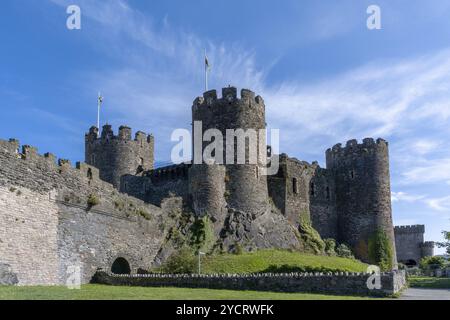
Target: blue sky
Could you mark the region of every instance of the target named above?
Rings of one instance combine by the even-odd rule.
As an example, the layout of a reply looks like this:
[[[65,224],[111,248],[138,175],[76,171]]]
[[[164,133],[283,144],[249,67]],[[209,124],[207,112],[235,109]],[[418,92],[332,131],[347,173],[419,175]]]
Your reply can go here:
[[[99,89],[105,97],[102,118],[116,128],[123,123],[156,136],[156,161],[168,161],[171,149],[170,134],[175,128],[189,128],[192,101],[203,92],[203,49],[207,49],[212,66],[210,86],[218,89],[229,84],[254,90],[266,100],[268,126],[281,129],[281,150],[297,158],[309,161],[317,160],[324,166],[324,152],[330,146],[353,138],[382,137],[390,142],[394,220],[396,224],[426,224],[427,240],[440,240],[442,229],[450,230],[450,43],[450,1],[429,1],[338,1],[200,0],[193,1],[83,0],[3,0],[0,6],[0,58],[1,138],[18,138],[22,143],[37,146],[41,153],[49,151],[75,162],[84,158],[84,132],[96,122],[96,96]],[[82,12],[82,30],[66,29],[66,7],[70,4],[80,5]],[[382,29],[369,31],[366,26],[367,7],[373,3],[381,7]]]

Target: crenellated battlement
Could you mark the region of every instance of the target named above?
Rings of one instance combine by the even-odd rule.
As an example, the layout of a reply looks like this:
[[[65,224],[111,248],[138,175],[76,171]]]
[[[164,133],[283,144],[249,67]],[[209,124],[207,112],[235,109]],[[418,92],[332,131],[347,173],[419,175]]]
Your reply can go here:
[[[251,105],[255,104],[260,106],[264,106],[264,101],[261,96],[257,96],[253,91],[246,89],[241,90],[240,98],[238,97],[237,92],[237,88],[233,87],[227,87],[222,89],[222,96],[223,97],[219,98],[216,90],[211,90],[204,93],[202,97],[197,97],[193,102],[194,107],[207,106],[230,104],[238,102],[245,102]]]
[[[71,173],[80,178],[85,178],[91,181],[96,181],[100,182],[99,173],[98,169],[85,163],[77,162],[74,168],[70,160],[62,158],[57,158],[53,153],[46,153],[43,155],[39,154],[37,147],[26,145],[22,145],[20,150],[20,145],[19,140],[11,139],[8,141],[0,140],[0,152],[7,156],[4,161],[12,160],[13,161],[23,161],[31,166],[35,166],[48,171],[48,173],[61,174]]]
[[[123,125],[119,127],[118,135],[115,135],[111,125],[107,124],[103,126],[101,133],[99,137],[99,129],[93,125],[89,130],[89,131],[85,136],[87,142],[95,143],[93,142],[107,143],[111,141],[132,141],[140,143],[138,144],[145,143],[151,144],[154,142],[154,138],[152,134],[147,135],[145,132],[139,131],[135,133],[134,140],[132,137],[132,128]]]
[[[190,165],[183,162],[182,164],[163,167],[152,170],[147,171],[144,175],[147,177],[151,178],[152,182],[156,183],[171,180],[187,179]]]
[[[365,138],[362,143],[358,143],[358,140],[354,139],[347,141],[345,147],[340,143],[337,144],[330,148],[326,151],[327,157],[332,156],[330,157],[335,157],[344,156],[349,154],[353,154],[359,152],[370,152],[370,150],[385,150],[388,146],[388,142],[382,138],[378,138],[376,141],[372,138]]]
[[[15,139],[3,140],[0,139],[0,151],[17,154],[19,153],[19,145],[20,147],[19,141]]]
[[[124,175],[141,173],[146,170],[152,170],[154,163],[154,137],[139,130],[135,135],[133,140],[132,135],[132,131],[130,127],[126,126],[120,126],[117,136],[115,135],[111,125],[105,124],[100,135],[98,130],[95,126],[90,128],[89,132],[85,135],[85,162],[100,169],[100,178],[108,182],[113,184],[116,188],[120,188],[120,178]]]
[[[395,234],[404,234],[421,233],[425,233],[425,226],[423,225],[411,225],[407,226],[395,226],[395,229],[394,227]]]
[[[311,163],[308,162],[303,160],[300,160],[294,157],[289,157],[287,154],[283,153],[279,155],[279,160],[280,164],[287,163],[289,162],[295,164],[299,166],[304,166],[302,167],[308,168],[310,167],[315,169],[320,167],[319,163],[316,161],[314,161]]]
[[[423,248],[434,248],[435,244],[435,242],[431,241],[426,241],[420,246]]]

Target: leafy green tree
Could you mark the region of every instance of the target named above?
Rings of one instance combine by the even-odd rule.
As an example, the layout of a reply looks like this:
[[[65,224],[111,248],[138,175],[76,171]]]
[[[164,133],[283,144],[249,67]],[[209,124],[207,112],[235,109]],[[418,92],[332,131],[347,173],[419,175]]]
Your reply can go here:
[[[161,268],[164,273],[181,274],[191,274],[196,272],[197,264],[196,257],[192,249],[185,246],[180,249],[179,251],[175,252],[169,257]]]
[[[434,256],[432,257],[425,257],[421,259],[420,264],[420,268],[424,270],[429,269],[438,269],[442,268],[445,264],[446,263],[444,259],[442,257]]]
[[[438,241],[437,246],[441,248],[446,248],[447,255],[448,254],[450,254],[450,232],[448,231],[444,231],[442,232],[445,240],[444,242],[439,242]]]
[[[330,256],[335,256],[336,254],[336,241],[333,239],[329,238],[324,240],[325,244],[325,253]]]
[[[346,245],[342,243],[336,248],[336,252],[339,257],[348,258],[353,259],[354,257],[354,256],[350,248]]]

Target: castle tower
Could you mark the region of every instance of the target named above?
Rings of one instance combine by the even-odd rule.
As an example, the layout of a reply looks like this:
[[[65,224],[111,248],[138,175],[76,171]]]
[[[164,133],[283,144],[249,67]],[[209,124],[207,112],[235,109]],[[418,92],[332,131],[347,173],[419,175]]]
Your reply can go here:
[[[191,190],[194,202],[194,208],[204,208],[201,213],[205,213],[209,197],[211,202],[220,205],[226,204],[230,208],[257,215],[259,213],[265,210],[268,198],[267,183],[267,177],[262,174],[264,165],[259,157],[256,162],[250,160],[249,149],[258,152],[263,144],[266,153],[265,135],[260,134],[259,129],[265,129],[265,106],[261,97],[255,97],[254,93],[245,89],[241,91],[241,97],[237,98],[237,89],[232,87],[222,89],[222,98],[218,98],[215,90],[205,92],[203,96],[196,99],[192,108],[193,132],[196,132],[195,124],[201,122],[201,136],[210,129],[218,129],[223,137],[223,160],[227,165],[220,164],[210,165],[205,163],[193,165],[191,169]],[[245,138],[245,163],[237,163],[238,138],[231,136],[225,144],[227,133],[229,129],[234,130],[242,129],[246,134],[257,133],[251,138]],[[227,145],[234,140],[234,149],[229,152],[228,159],[235,157],[231,164],[227,160],[226,153]],[[204,142],[197,140],[202,146],[202,153],[212,141]],[[196,138],[194,134],[194,151],[196,143]],[[216,210],[209,206],[208,210]],[[207,178],[200,176],[206,174]]]
[[[435,243],[432,241],[426,241],[421,245],[422,253],[422,257],[430,257],[434,256],[434,249]]]
[[[154,139],[152,135],[148,135],[142,132],[137,132],[133,141],[132,134],[130,127],[122,126],[119,129],[119,133],[116,137],[110,125],[104,125],[100,138],[98,135],[98,128],[92,126],[89,131],[85,136],[85,162],[90,165],[97,167],[100,172],[100,178],[105,181],[113,184],[115,188],[120,188],[120,179],[123,175],[130,174],[136,174],[144,170],[148,170],[153,168],[154,160]]]
[[[366,138],[361,145],[355,140],[348,141],[345,148],[338,144],[326,152],[327,169],[332,170],[335,179],[336,205],[338,217],[338,241],[348,244],[359,259],[369,262],[368,250],[369,240],[377,231],[382,230],[390,241],[393,252],[393,266],[397,265],[395,250],[394,231],[392,219],[389,164],[388,143],[382,139],[375,141],[370,138]]]

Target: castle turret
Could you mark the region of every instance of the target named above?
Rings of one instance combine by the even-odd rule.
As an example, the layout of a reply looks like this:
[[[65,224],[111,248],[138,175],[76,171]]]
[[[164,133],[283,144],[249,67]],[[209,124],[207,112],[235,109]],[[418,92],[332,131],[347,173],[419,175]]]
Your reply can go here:
[[[212,165],[207,164],[202,160],[200,165],[194,156],[194,164],[191,170],[191,180],[195,185],[191,186],[195,208],[208,208],[206,196],[216,203],[226,203],[229,208],[256,214],[260,211],[265,210],[268,196],[266,176],[263,175],[264,162],[257,156],[263,147],[266,155],[265,135],[258,131],[265,128],[265,106],[261,97],[255,97],[254,93],[248,90],[241,90],[241,98],[237,97],[237,89],[232,87],[222,89],[222,98],[218,98],[215,90],[205,92],[203,96],[195,100],[192,109],[192,114],[194,130],[194,155],[196,146],[201,145],[201,155],[212,141],[202,142],[201,138],[195,136],[195,132],[201,132],[201,136],[210,139],[204,135],[210,129],[216,129],[222,134],[223,150],[215,150],[223,153],[223,162]],[[242,150],[243,145],[246,151],[243,156],[239,157],[238,150]],[[240,138],[234,136],[240,132]],[[200,176],[206,174],[207,178]],[[203,181],[199,186],[198,181]],[[207,210],[214,210],[212,207]],[[222,164],[226,164],[224,169]],[[199,203],[200,199],[204,203]]]
[[[432,241],[427,241],[423,243],[421,247],[422,251],[422,256],[425,257],[430,257],[434,256],[434,249],[435,243]]]
[[[339,143],[326,152],[327,169],[331,169],[335,178],[336,205],[338,217],[338,240],[351,246],[356,256],[364,261],[373,263],[369,257],[370,239],[380,231],[384,233],[390,243],[393,253],[392,266],[396,266],[396,260],[393,221],[392,223],[388,143],[382,139],[375,141],[370,138],[366,138],[361,145],[355,140],[349,140],[344,148]]]
[[[154,160],[154,137],[141,132],[137,132],[134,139],[132,139],[132,133],[130,128],[125,126],[121,126],[117,137],[114,133],[110,125],[104,125],[100,137],[98,137],[98,128],[92,126],[85,137],[85,162],[90,165],[97,167],[100,172],[100,178],[105,181],[113,184],[115,188],[120,188],[120,177],[127,174],[136,174],[144,170],[148,170],[153,168]]]

